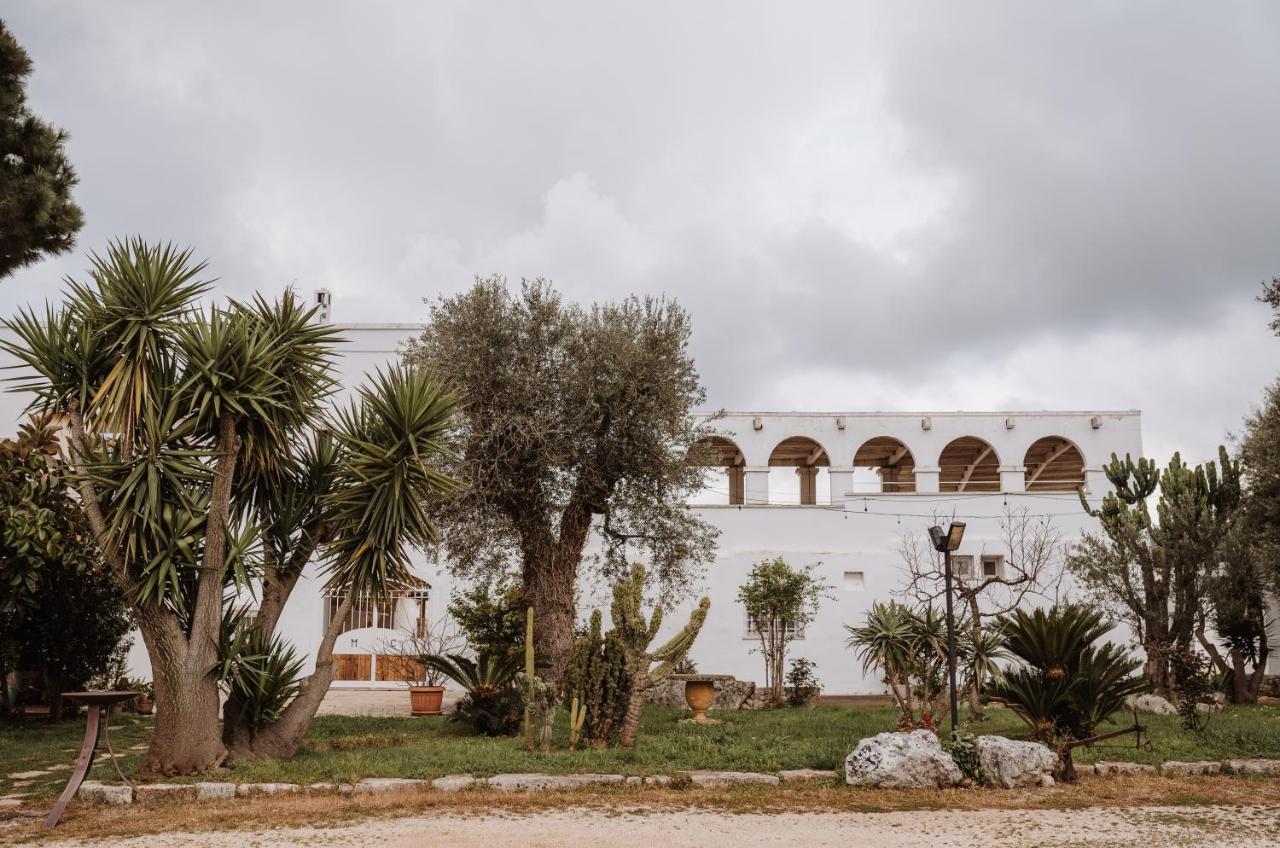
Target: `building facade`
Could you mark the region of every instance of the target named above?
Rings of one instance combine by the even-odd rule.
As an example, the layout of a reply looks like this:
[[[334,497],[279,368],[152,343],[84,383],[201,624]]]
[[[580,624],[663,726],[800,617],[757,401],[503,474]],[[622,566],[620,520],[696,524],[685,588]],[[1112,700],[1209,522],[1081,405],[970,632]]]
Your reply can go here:
[[[954,564],[961,579],[974,579],[1016,568],[1025,553],[1010,536],[1043,528],[1068,540],[1097,526],[1080,504],[1080,489],[1095,507],[1110,488],[1101,468],[1113,454],[1141,456],[1141,421],[1139,412],[1090,410],[1070,412],[1022,411],[976,412],[733,412],[715,418],[717,437],[691,454],[691,460],[707,466],[707,487],[691,499],[691,508],[720,532],[717,555],[695,583],[712,600],[708,618],[691,654],[700,671],[762,681],[764,663],[736,593],[755,563],[780,556],[794,565],[812,565],[829,590],[814,620],[798,634],[789,656],[811,659],[827,694],[866,694],[884,691],[877,674],[865,675],[846,644],[846,625],[860,624],[872,602],[901,598],[909,577],[902,552],[904,542],[923,539],[930,524],[962,520],[968,526]],[[402,687],[404,667],[393,655],[404,635],[441,621],[455,586],[445,565],[420,552],[414,562],[421,582],[392,598],[357,603],[335,648],[339,687]],[[394,360],[404,342],[421,330],[417,324],[345,324],[338,368],[343,393],[352,392],[369,372]],[[291,597],[280,623],[281,634],[305,655],[313,657],[336,602],[323,591],[323,578],[309,570]],[[608,605],[608,588],[587,582],[582,587],[580,615]],[[0,401],[0,417],[15,428],[24,400],[11,394]],[[136,674],[150,674],[141,640],[136,640],[130,659]],[[667,617],[672,629],[686,618],[682,608]],[[1067,582],[1055,588],[1059,596],[1072,593]]]

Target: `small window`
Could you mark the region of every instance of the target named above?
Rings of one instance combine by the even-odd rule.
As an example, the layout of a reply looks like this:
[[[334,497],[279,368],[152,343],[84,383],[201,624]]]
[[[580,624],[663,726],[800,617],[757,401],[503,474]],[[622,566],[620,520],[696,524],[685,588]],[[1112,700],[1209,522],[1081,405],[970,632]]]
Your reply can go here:
[[[798,626],[793,622],[785,621],[781,623],[786,633],[791,638],[797,640],[803,640],[805,635],[803,625]],[[748,615],[746,618],[746,629],[744,638],[753,639],[759,638],[760,632],[757,628],[755,623]]]
[[[858,571],[846,571],[843,576],[844,588],[846,592],[862,592],[865,588],[864,572]]]
[[[952,566],[954,578],[965,581],[972,581],[974,577],[973,560],[973,556],[963,555],[963,556],[952,556]]]
[[[981,561],[982,575],[985,578],[1000,578],[1003,574],[1003,558],[1000,556],[984,556]]]

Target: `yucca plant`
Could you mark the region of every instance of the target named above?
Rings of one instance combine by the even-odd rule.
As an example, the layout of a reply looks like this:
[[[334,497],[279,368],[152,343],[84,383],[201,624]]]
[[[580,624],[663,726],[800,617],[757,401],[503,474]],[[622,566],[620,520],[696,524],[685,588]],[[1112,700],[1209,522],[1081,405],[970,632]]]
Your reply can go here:
[[[510,736],[518,732],[522,700],[515,680],[523,659],[517,655],[482,653],[474,659],[461,654],[429,654],[422,658],[423,664],[440,672],[464,689],[465,694],[452,715],[453,720],[467,723],[476,731],[487,736]]]
[[[864,673],[879,670],[901,712],[900,728],[934,727],[933,704],[943,689],[947,655],[945,619],[929,605],[916,611],[894,600],[887,604],[876,601],[868,611],[863,626],[844,625],[850,636],[845,642],[862,663]],[[917,697],[921,708],[920,718],[915,717]]]
[[[218,305],[201,304],[211,287],[189,251],[132,239],[110,244],[104,256],[92,255],[87,281],[69,281],[63,305],[21,311],[4,324],[13,334],[0,345],[23,369],[13,388],[34,394],[33,409],[65,419],[78,496],[95,541],[129,601],[151,657],[157,700],[156,730],[139,770],[145,776],[200,772],[233,757],[293,756],[334,675],[333,646],[356,596],[380,597],[411,578],[406,548],[437,541],[427,510],[453,483],[437,470],[454,406],[453,396],[425,370],[396,368],[376,374],[350,406],[329,416],[325,410],[336,384],[332,369],[338,330],[317,320],[294,295]],[[238,718],[253,711],[238,699],[258,697],[235,687],[220,727],[218,686],[227,656],[218,653],[227,592],[260,591],[259,610],[250,626],[265,657],[283,609],[307,563],[320,560],[331,588],[342,598],[318,647],[314,672],[289,686],[286,660],[264,665],[278,677],[275,692],[294,695],[283,708],[259,713],[275,719],[246,726]]]
[[[220,653],[219,678],[228,696],[228,712],[234,711],[234,720],[239,726],[256,730],[277,721],[298,693],[303,661],[294,648],[277,635],[265,642],[261,631],[253,626],[246,607],[229,604],[224,615]]]
[[[1140,725],[1100,735],[1096,729],[1122,707],[1127,697],[1145,690],[1147,683],[1136,672],[1143,664],[1112,643],[1096,644],[1112,627],[1097,611],[1071,603],[1027,612],[1019,609],[996,620],[1010,652],[1020,661],[1019,667],[1005,673],[992,688],[993,696],[1003,700],[1030,728],[1034,737],[1054,748],[1059,754],[1061,775],[1070,782],[1076,779],[1071,750],[1128,732],[1142,732]]]

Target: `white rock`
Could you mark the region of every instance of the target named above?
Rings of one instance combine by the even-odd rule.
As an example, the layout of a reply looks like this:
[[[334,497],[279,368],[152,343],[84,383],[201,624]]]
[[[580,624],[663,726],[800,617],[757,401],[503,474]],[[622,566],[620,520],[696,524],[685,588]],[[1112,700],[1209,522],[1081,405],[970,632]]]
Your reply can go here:
[[[355,784],[355,792],[362,792],[377,793],[424,787],[428,782],[420,779],[400,778],[367,778]]]
[[[758,784],[777,785],[780,781],[776,775],[759,773],[724,771],[711,771],[701,770],[688,773],[693,786],[704,788],[718,788],[737,785]]]
[[[248,784],[238,784],[236,788],[237,797],[262,796],[272,796],[282,794],[290,794],[299,792],[301,788],[298,784],[286,783],[252,783]]]
[[[459,791],[474,786],[477,782],[476,778],[469,775],[446,775],[431,782],[432,788],[441,791],[450,792]]]
[[[326,793],[338,791],[338,785],[331,782],[318,782],[307,785],[306,790],[310,793]]]
[[[196,787],[192,784],[178,784],[157,783],[153,784],[140,784],[134,787],[134,801],[141,803],[153,801],[178,800],[193,800],[196,796]]]
[[[569,789],[592,785],[622,784],[625,779],[623,775],[611,774],[577,774],[555,775],[536,773],[499,774],[488,779],[487,784],[502,791],[521,791]]]
[[[661,786],[665,787],[671,785],[673,778],[668,775],[648,775],[643,778],[644,785],[657,786]]]
[[[1145,694],[1128,696],[1125,701],[1126,708],[1140,712],[1161,715],[1177,715],[1177,708],[1167,699],[1152,693]]]
[[[1213,761],[1197,761],[1193,762],[1167,761],[1160,768],[1161,773],[1167,775],[1208,775],[1221,773],[1222,763]]]
[[[1238,759],[1226,761],[1225,766],[1231,773],[1250,775],[1266,775],[1273,776],[1280,775],[1280,759],[1266,759],[1256,758],[1254,759]]]
[[[237,789],[236,784],[225,782],[200,782],[195,784],[197,800],[208,800],[232,798],[236,796]]]
[[[1043,776],[1052,773],[1058,759],[1049,748],[1038,742],[1020,741],[994,735],[985,735],[976,737],[975,746],[984,777],[992,785],[1008,789],[1041,785]]]
[[[1109,761],[1101,761],[1094,764],[1094,772],[1099,775],[1115,775],[1150,774],[1156,772],[1156,766],[1152,765],[1129,762]]]
[[[812,781],[819,780],[833,780],[834,776],[833,772],[829,770],[813,769],[795,769],[791,770],[784,770],[777,772],[780,780],[787,783]]]
[[[848,785],[887,788],[932,788],[956,786],[964,777],[949,754],[942,749],[936,735],[927,730],[921,729],[911,732],[888,732],[862,739],[845,761],[845,780]]]
[[[106,785],[96,781],[84,781],[77,791],[77,797],[87,802],[100,803],[111,805],[123,805],[132,803],[134,798],[133,788],[123,785]]]

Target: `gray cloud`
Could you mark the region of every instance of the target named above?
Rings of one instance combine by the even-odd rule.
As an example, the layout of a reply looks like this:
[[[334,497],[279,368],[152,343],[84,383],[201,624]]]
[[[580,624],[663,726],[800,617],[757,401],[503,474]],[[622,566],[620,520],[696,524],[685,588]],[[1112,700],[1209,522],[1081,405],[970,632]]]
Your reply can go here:
[[[246,4],[234,13],[160,3],[110,7],[87,2],[24,5],[5,18],[36,60],[31,101],[40,113],[70,130],[88,224],[80,247],[99,248],[109,236],[135,232],[194,245],[228,293],[329,286],[339,320],[406,320],[424,314],[420,299],[462,289],[476,272],[551,277],[574,299],[612,298],[633,290],[676,296],[695,314],[695,349],[715,404],[777,408],[1143,407],[1150,449],[1208,456],[1275,372],[1264,310],[1250,302],[1259,280],[1280,272],[1280,165],[1276,162],[1279,11],[1273,5],[1055,4],[647,4],[626,10],[596,3],[379,5]],[[57,293],[57,279],[84,266],[80,256],[46,262],[0,284],[0,312]]]

